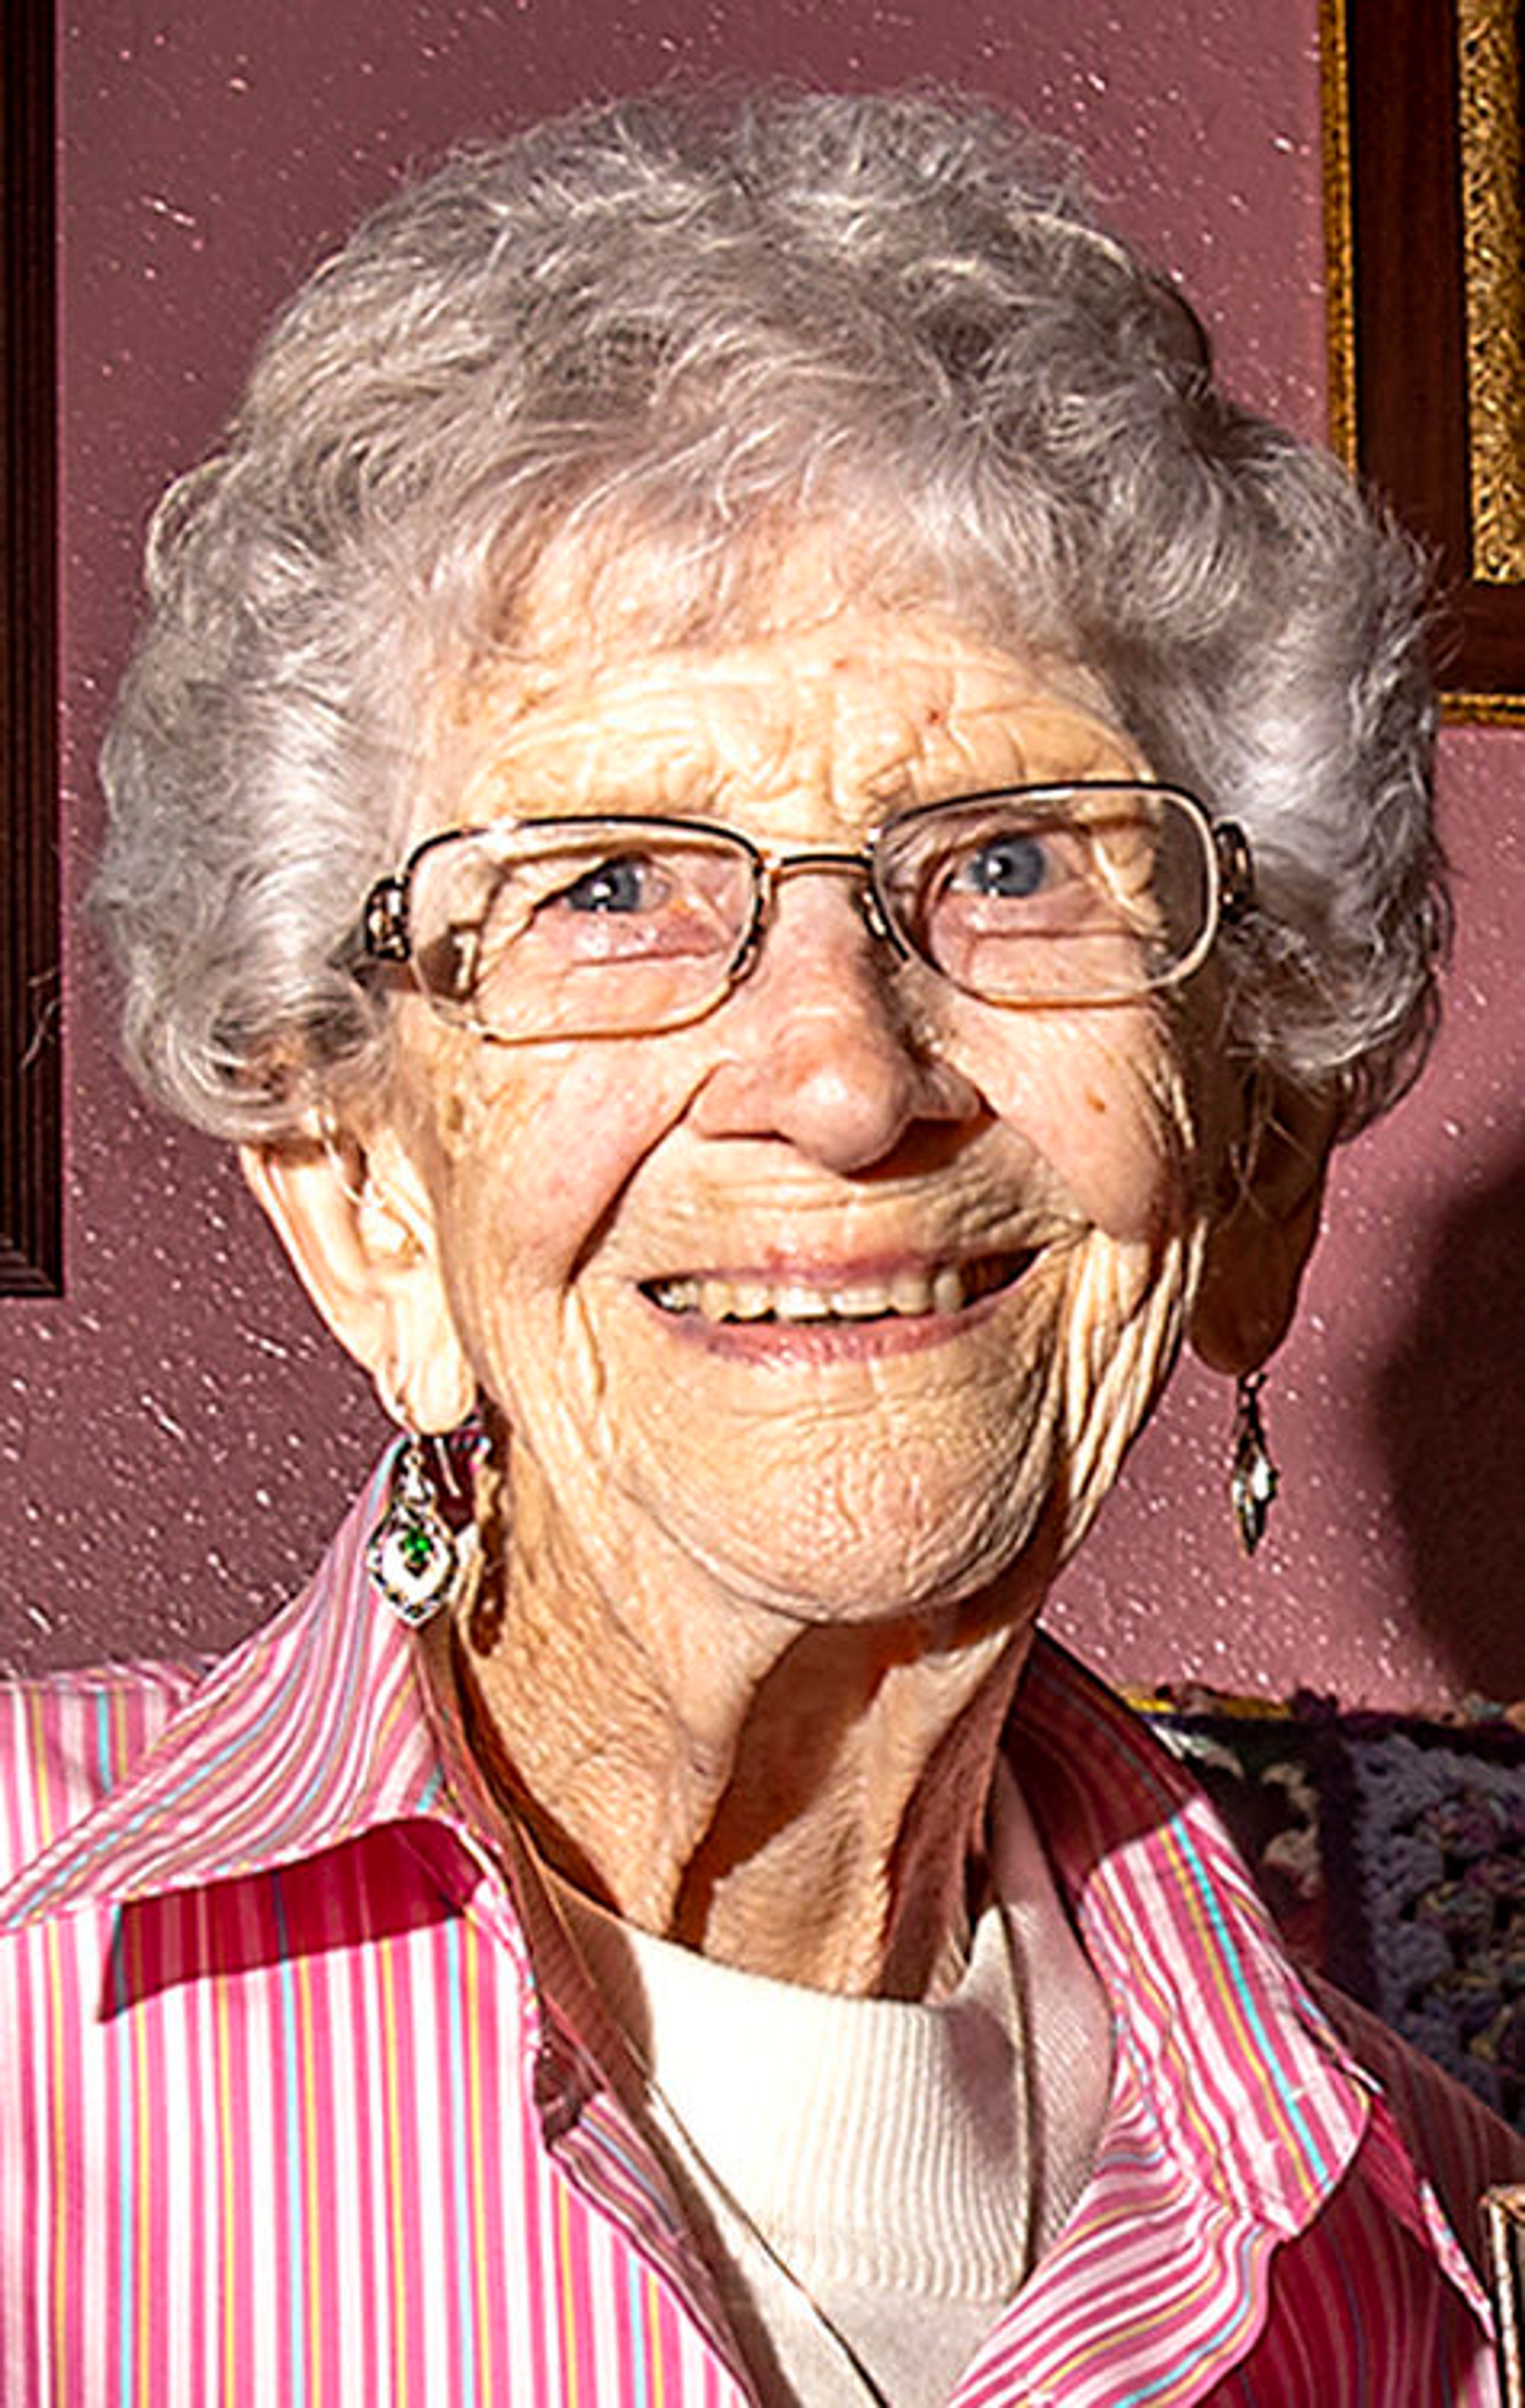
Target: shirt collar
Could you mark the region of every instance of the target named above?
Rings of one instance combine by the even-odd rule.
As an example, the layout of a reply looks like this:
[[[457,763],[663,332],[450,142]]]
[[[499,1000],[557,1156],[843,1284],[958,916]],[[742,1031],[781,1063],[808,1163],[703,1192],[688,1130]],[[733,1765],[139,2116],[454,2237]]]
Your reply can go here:
[[[0,1891],[0,1927],[12,1928],[78,1905],[114,1903],[210,1884],[309,1856],[375,1826],[431,1813],[443,1788],[442,1758],[428,1716],[419,1651],[372,1587],[363,1561],[367,1538],[385,1508],[392,1469],[389,1452],[344,1522],[310,1584],[281,1614],[217,1663],[172,1716],[133,1774]]]
[[[1352,2058],[1292,1965],[1248,1874],[1202,1790],[1124,1706],[1052,1642],[1034,1649],[1015,1715],[1011,1750],[1095,1970],[1112,1997],[1124,2068],[1174,2162],[1193,2167],[1226,2204],[1290,2232],[1304,2226],[1356,2153],[1368,2122],[1373,2080]]]
[[[1199,1789],[1119,1703],[1055,1644],[1039,1640],[1025,1672],[1012,1731],[1012,1752],[1142,2087],[1179,2127],[1169,2138],[1275,2221],[1302,2224],[1358,2144],[1366,2107],[1361,2075],[1290,1967],[1248,1878]],[[308,1586],[285,1612],[216,1665],[165,1726],[135,1773],[0,1890],[0,1929],[88,1904],[114,1904],[227,1880],[307,1857],[380,1825],[428,1815],[447,1821],[481,1856],[493,1847],[494,1817],[450,1706],[432,1634],[408,1634],[378,1597],[365,1569],[366,1540],[385,1508],[393,1462],[390,1453],[368,1482]],[[1224,2154],[1209,2143],[1215,2129],[1235,2141]],[[1333,2062],[1356,2079],[1331,2086]]]

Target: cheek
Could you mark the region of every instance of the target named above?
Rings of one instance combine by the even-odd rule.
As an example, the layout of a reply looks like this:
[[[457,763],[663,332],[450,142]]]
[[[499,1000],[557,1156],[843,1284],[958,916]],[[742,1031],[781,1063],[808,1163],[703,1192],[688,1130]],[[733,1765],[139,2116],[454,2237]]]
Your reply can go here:
[[[1151,1245],[1189,1217],[1195,1198],[1198,1116],[1178,1039],[1165,1013],[1155,1008],[1048,1017],[992,1012],[976,1005],[947,1037],[950,1054],[975,1082],[990,1108],[1050,1170],[1087,1223],[1121,1245]]]
[[[564,1293],[565,1284],[643,1160],[682,1108],[684,1092],[639,1043],[582,1044],[561,1047],[482,1048],[437,1088],[449,1099],[435,1111],[435,1138],[446,1262],[461,1307],[476,1318],[538,1301],[542,1308]]]

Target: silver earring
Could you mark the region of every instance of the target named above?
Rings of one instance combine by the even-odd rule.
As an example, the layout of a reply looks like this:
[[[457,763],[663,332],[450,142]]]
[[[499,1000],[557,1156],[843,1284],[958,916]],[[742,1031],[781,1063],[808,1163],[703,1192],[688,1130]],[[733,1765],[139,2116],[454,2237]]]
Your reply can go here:
[[[388,1507],[369,1537],[365,1562],[369,1576],[392,1612],[410,1629],[428,1623],[456,1594],[477,1539],[474,1529],[454,1530],[442,1509],[442,1497],[430,1458],[428,1440],[410,1432],[398,1450]]]
[[[1270,1510],[1279,1485],[1279,1475],[1268,1446],[1259,1402],[1264,1374],[1244,1373],[1237,1380],[1230,1489],[1239,1543],[1247,1556],[1252,1556],[1263,1535]]]

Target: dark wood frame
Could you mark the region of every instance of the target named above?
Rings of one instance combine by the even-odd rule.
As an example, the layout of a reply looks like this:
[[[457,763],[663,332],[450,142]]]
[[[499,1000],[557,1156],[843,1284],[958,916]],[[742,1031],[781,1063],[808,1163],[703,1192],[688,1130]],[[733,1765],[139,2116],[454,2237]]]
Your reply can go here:
[[[1517,529],[1525,523],[1525,405],[1517,373],[1499,374],[1501,361],[1518,364],[1525,260],[1519,227],[1520,0],[1323,0],[1324,128],[1333,434],[1338,448],[1438,556],[1446,618],[1437,634],[1436,663],[1449,716],[1525,721],[1525,541],[1515,538],[1503,568],[1479,539],[1477,476],[1482,444],[1502,458]],[[1489,178],[1501,225],[1480,236],[1504,280],[1467,276]]]
[[[62,1140],[56,690],[56,527],[53,14],[50,0],[28,0],[7,11],[0,61],[0,1295],[53,1295],[62,1289]]]

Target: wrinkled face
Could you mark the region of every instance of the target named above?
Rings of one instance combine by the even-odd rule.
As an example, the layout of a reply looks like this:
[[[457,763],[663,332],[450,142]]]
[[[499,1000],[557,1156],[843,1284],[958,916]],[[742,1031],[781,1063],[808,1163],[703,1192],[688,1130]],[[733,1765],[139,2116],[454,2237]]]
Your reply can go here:
[[[1196,1097],[1185,1069],[1192,1001],[1070,1011],[1002,1010],[963,996],[870,937],[852,881],[809,874],[788,880],[752,973],[700,1022],[658,1035],[501,1045],[445,1025],[416,997],[403,1007],[402,1096],[407,1136],[432,1193],[455,1320],[478,1383],[512,1426],[516,1486],[539,1490],[537,1525],[612,1583],[652,1548],[733,1591],[807,1617],[869,1616],[976,1594],[1024,1556],[1075,1542],[1173,1354],[1198,1243]],[[1019,782],[1136,774],[1146,767],[1081,669],[1006,654],[945,618],[862,607],[793,610],[774,631],[734,646],[675,649],[581,671],[562,652],[527,692],[522,678],[476,691],[462,714],[449,792],[432,798],[430,824],[562,812],[655,812],[724,820],[770,848],[855,847],[890,809]]]

